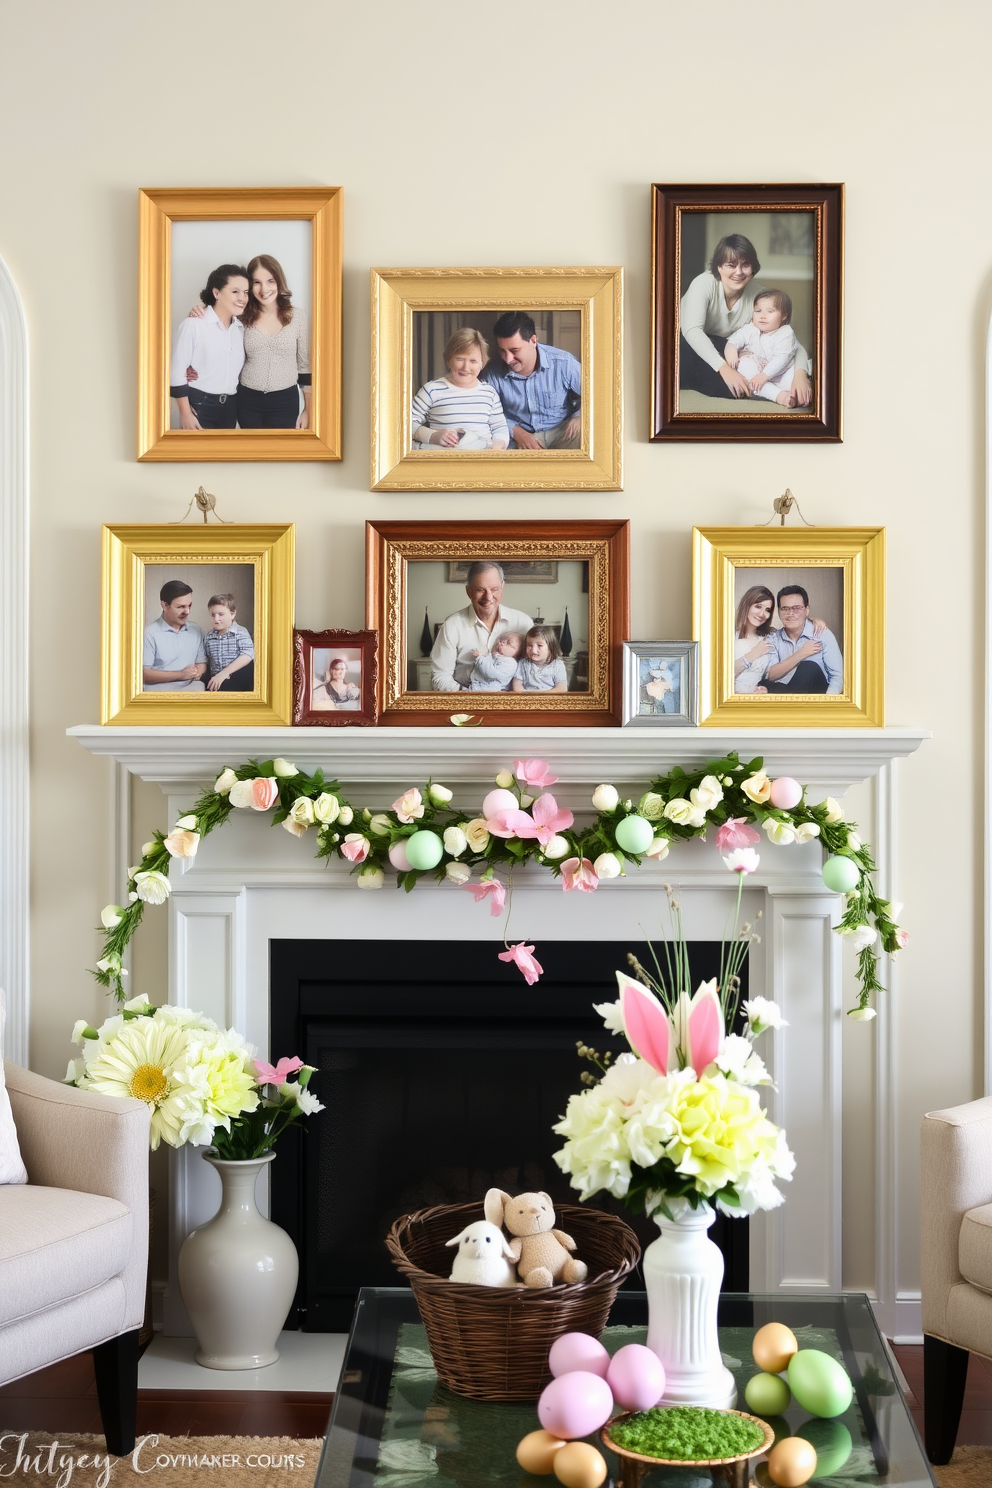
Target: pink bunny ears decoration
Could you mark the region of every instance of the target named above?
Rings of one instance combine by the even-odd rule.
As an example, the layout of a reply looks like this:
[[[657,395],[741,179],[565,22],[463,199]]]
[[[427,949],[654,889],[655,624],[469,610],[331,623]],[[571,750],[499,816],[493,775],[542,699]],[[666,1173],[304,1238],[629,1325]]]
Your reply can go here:
[[[635,1052],[660,1073],[691,1066],[698,1076],[716,1059],[724,1039],[723,1016],[714,981],[701,984],[691,999],[684,993],[680,995],[671,1019],[657,998],[642,984],[618,970],[623,1022],[627,1038]]]

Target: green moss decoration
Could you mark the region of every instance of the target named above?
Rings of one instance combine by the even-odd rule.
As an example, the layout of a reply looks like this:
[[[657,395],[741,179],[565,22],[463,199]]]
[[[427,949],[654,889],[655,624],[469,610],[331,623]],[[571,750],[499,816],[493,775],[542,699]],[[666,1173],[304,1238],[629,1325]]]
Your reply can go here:
[[[608,1433],[619,1448],[641,1455],[676,1461],[729,1458],[760,1450],[765,1438],[762,1429],[753,1422],[733,1413],[707,1408],[681,1407],[657,1408],[632,1414],[628,1419],[611,1423]]]

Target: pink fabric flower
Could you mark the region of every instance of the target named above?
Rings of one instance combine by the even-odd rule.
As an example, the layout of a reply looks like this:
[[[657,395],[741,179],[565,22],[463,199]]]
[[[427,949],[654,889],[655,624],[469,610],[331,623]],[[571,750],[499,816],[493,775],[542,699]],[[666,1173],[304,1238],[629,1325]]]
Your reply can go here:
[[[533,825],[531,816],[517,808],[499,810],[494,816],[485,818],[485,827],[491,835],[506,839],[520,835],[518,828],[520,822],[524,822],[525,830],[528,824]]]
[[[492,917],[498,917],[505,905],[506,895],[506,889],[502,882],[494,878],[473,883],[465,883],[462,887],[472,894],[477,903],[481,902],[490,895],[490,912]]]
[[[408,824],[424,816],[424,807],[421,793],[417,787],[409,789],[393,803],[392,808],[396,813],[400,822]]]
[[[719,827],[716,834],[716,847],[722,851],[748,847],[760,842],[760,833],[748,824],[744,818],[730,818]]]
[[[585,858],[572,857],[561,864],[561,874],[563,885],[563,890],[567,892],[573,889],[578,889],[585,892],[592,892],[597,888],[599,880],[591,861]]]
[[[903,929],[898,929],[895,933],[895,939],[899,948],[902,949],[907,945],[910,937],[910,932]]]
[[[544,846],[548,845],[555,836],[573,825],[574,816],[571,811],[559,808],[554,797],[549,794],[543,794],[534,802],[531,813],[520,810],[499,811],[493,819],[487,819],[487,826],[491,834],[506,838],[514,836],[523,840],[536,840]]]
[[[542,789],[557,782],[559,778],[550,774],[550,767],[548,763],[540,759],[532,758],[514,760],[514,773],[519,782],[535,788]]]
[[[251,781],[252,797],[251,806],[255,809],[261,811],[269,809],[278,799],[279,789],[277,780],[271,777],[256,777]]]
[[[533,956],[534,946],[519,943],[504,952],[499,954],[498,959],[504,962],[515,963],[523,975],[528,986],[533,985],[538,979],[544,970]]]
[[[364,835],[359,833],[348,833],[339,848],[343,856],[353,863],[360,863],[364,861],[370,852],[370,843]]]
[[[275,1067],[257,1058],[253,1061],[257,1079],[260,1083],[280,1085],[285,1082],[290,1074],[303,1068],[303,1061],[298,1057],[282,1057]]]

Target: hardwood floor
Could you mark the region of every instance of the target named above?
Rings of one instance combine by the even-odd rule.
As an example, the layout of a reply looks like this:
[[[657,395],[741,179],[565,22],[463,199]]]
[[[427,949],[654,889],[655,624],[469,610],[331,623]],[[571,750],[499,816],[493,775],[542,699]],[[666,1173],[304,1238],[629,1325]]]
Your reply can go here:
[[[992,1445],[992,1362],[971,1354],[960,1425],[956,1439],[958,1445]],[[893,1345],[893,1350],[911,1390],[910,1403],[915,1424],[922,1440],[923,1434],[923,1345]]]

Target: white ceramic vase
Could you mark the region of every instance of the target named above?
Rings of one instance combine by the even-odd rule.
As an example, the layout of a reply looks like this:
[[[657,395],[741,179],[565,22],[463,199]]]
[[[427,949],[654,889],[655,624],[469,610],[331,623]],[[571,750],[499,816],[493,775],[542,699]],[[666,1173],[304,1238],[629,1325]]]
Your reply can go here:
[[[724,1409],[733,1407],[738,1397],[733,1376],[722,1362],[717,1325],[717,1309],[724,1268],[723,1255],[706,1233],[716,1217],[712,1208],[704,1204],[694,1210],[683,1199],[671,1199],[668,1206],[675,1217],[671,1220],[657,1212],[654,1217],[662,1233],[644,1252],[643,1266],[648,1302],[648,1345],[665,1366],[666,1383],[661,1405],[690,1405]]]
[[[229,1370],[256,1369],[273,1363],[280,1357],[275,1346],[295,1295],[299,1266],[295,1245],[286,1232],[259,1213],[254,1196],[257,1174],[276,1157],[271,1151],[257,1159],[230,1162],[207,1150],[202,1156],[217,1170],[222,1182],[221,1206],[214,1218],[188,1235],[178,1255],[178,1284],[198,1341],[197,1362],[209,1368]]]

